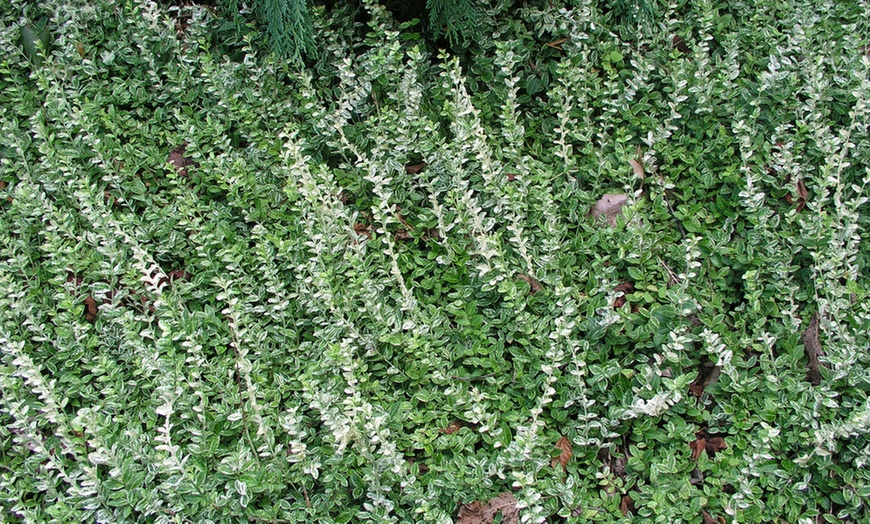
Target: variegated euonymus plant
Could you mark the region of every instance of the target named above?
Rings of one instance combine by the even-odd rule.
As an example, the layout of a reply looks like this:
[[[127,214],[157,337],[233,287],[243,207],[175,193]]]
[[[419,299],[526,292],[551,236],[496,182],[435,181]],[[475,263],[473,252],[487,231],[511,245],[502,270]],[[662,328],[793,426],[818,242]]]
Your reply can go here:
[[[301,71],[243,45],[233,59],[214,51],[220,22],[204,6],[170,10],[153,1],[12,0],[1,7],[0,110],[0,499],[5,522],[452,522],[461,504],[512,491],[523,522],[617,521],[628,511],[648,521],[699,521],[703,512],[735,522],[867,521],[870,492],[870,352],[868,193],[870,180],[868,9],[866,2],[773,1],[668,3],[630,41],[617,34],[605,2],[492,2],[487,8],[498,29],[465,58],[430,49],[371,0],[363,18],[321,8],[312,17],[324,44],[310,68]],[[22,28],[43,17],[50,19],[51,50],[38,65],[20,51]],[[588,214],[604,194],[628,195],[614,227]],[[816,358],[820,381],[807,380],[807,364]],[[704,454],[704,436],[725,442]]]

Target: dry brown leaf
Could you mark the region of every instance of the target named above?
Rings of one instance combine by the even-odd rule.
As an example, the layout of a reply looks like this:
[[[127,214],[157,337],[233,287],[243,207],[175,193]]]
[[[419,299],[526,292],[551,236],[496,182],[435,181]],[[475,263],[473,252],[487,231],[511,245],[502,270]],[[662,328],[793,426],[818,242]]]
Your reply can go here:
[[[187,167],[194,164],[193,160],[184,156],[186,149],[186,144],[182,144],[170,152],[169,161],[173,165],[180,176],[185,176],[188,174]]]
[[[527,282],[531,287],[530,294],[534,294],[542,290],[543,288],[539,281],[536,280],[536,279],[525,274],[518,274],[517,277]]]
[[[620,504],[620,510],[624,516],[628,516],[629,514],[634,512],[634,504],[633,500],[630,495],[626,494],[622,496]]]
[[[449,434],[447,435],[453,434],[459,431],[462,427],[462,422],[458,420],[454,420],[445,428],[439,429],[439,433]]]
[[[411,174],[416,174],[421,172],[428,165],[424,162],[420,162],[420,163],[408,165],[405,166],[406,173]]]
[[[624,306],[627,300],[625,295],[632,292],[634,288],[633,284],[629,282],[623,282],[615,287],[614,290],[616,292],[622,292],[624,295],[617,297],[614,301],[613,309],[619,309]]]
[[[706,440],[703,438],[698,438],[689,444],[692,451],[692,460],[697,461],[700,457],[706,446]]]
[[[598,200],[591,210],[590,215],[598,221],[603,216],[611,227],[615,227],[617,223],[617,217],[621,214],[623,206],[627,205],[628,199],[627,195],[622,194],[605,194],[602,198]]]
[[[367,238],[371,238],[371,234],[367,225],[360,223],[355,223],[353,227],[354,231],[359,235]]]
[[[716,452],[726,449],[727,447],[723,437],[715,436],[708,436],[706,439],[705,449],[711,458],[715,457]]]
[[[98,310],[96,302],[94,298],[89,295],[84,299],[85,311],[85,317],[86,321],[93,323],[96,319]]]
[[[675,35],[672,40],[672,44],[674,48],[685,54],[689,54],[691,50],[690,49],[682,37]]]
[[[720,374],[720,368],[716,366],[708,359],[704,357],[701,363],[697,378],[692,383],[689,389],[689,393],[693,396],[700,398],[704,392],[705,388],[717,380]]]
[[[806,204],[808,197],[808,191],[802,179],[798,179],[796,186],[798,193],[799,198],[797,211],[799,212],[802,211]]]
[[[645,169],[643,163],[643,154],[639,145],[636,148],[636,158],[629,160],[633,172],[636,176],[642,180],[646,179],[645,178]]]
[[[189,273],[183,270],[173,270],[167,273],[167,275],[171,283],[177,280],[191,281],[192,277]]]
[[[567,437],[561,437],[554,446],[562,452],[551,460],[551,467],[556,467],[557,464],[561,464],[564,472],[567,472],[567,464],[573,456],[572,445],[570,441]]]
[[[804,349],[808,359],[806,379],[815,387],[821,383],[820,365],[819,358],[823,353],[819,335],[819,323],[820,319],[818,313],[815,313],[811,319],[809,324],[803,335],[804,343]]]
[[[491,499],[486,503],[478,501],[461,505],[456,520],[456,524],[491,524],[499,513],[501,514],[501,524],[518,524],[520,520],[519,517],[519,510],[516,506],[518,501],[515,498],[509,491]]]
[[[793,182],[797,195],[797,199],[794,198],[790,192],[785,195],[785,200],[791,205],[797,205],[797,212],[801,212],[804,208],[809,197],[807,188],[801,178],[797,178],[797,180]],[[791,176],[786,176],[786,183],[791,183]]]
[[[726,520],[721,517],[715,518],[710,515],[707,511],[702,511],[703,524],[726,524]]]
[[[569,37],[566,37],[547,43],[546,46],[556,49],[561,50],[564,50],[560,45],[566,42],[570,39]]]

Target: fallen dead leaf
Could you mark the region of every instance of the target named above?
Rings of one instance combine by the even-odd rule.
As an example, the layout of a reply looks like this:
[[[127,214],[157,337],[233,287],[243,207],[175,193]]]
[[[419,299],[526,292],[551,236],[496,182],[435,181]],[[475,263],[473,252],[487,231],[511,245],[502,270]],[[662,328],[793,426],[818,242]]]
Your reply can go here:
[[[629,282],[623,282],[615,287],[614,290],[616,292],[622,292],[623,294],[615,299],[613,309],[619,309],[624,306],[627,300],[625,295],[632,292],[634,288],[633,284]]]
[[[707,511],[702,511],[703,524],[726,524],[726,520],[721,517],[715,518],[710,515]]]
[[[706,451],[709,458],[714,458],[716,453],[727,448],[727,445],[722,436],[715,435],[711,435],[702,430],[696,434],[696,440],[690,443],[690,447],[692,451],[692,460],[697,461],[703,451]]]
[[[371,234],[367,225],[358,222],[354,224],[353,229],[358,235],[363,236],[367,239],[371,238]]]
[[[716,453],[727,448],[726,444],[723,437],[715,436],[708,436],[706,439],[705,449],[709,457],[714,458]]]
[[[700,469],[696,467],[692,471],[690,475],[690,484],[694,485],[698,485],[703,484],[705,478],[703,473]]]
[[[569,37],[566,37],[547,43],[546,46],[556,49],[561,50],[564,50],[560,45],[566,42],[571,39]]]
[[[785,200],[791,205],[797,205],[797,212],[801,212],[805,207],[808,197],[808,191],[801,177],[796,179],[793,183],[797,195],[797,199],[793,198],[791,191],[785,195]],[[791,176],[786,176],[786,184],[791,183]]]
[[[706,446],[706,439],[702,438],[696,438],[696,440],[690,443],[690,447],[692,451],[692,460],[697,461],[700,457]]]
[[[609,225],[613,227],[617,226],[617,218],[622,212],[622,208],[628,203],[628,197],[623,194],[605,194],[602,198],[597,201],[590,211],[590,215],[597,220],[604,217]]]
[[[509,491],[491,499],[486,503],[478,501],[461,505],[457,517],[456,524],[491,524],[497,515],[501,514],[501,524],[518,524],[520,520],[517,505],[517,500]]]
[[[92,323],[96,320],[98,308],[95,300],[92,296],[88,295],[84,300],[85,310],[85,318],[88,322]]]
[[[405,168],[406,173],[411,174],[416,174],[421,172],[427,165],[424,161],[416,164],[406,165]]]
[[[76,286],[80,286],[83,282],[83,278],[70,271],[67,271],[67,276],[66,281],[69,283],[75,283]]]
[[[457,420],[453,420],[446,428],[438,429],[439,433],[447,434],[450,435],[455,433],[459,431],[463,426],[461,421]]]
[[[697,398],[700,398],[704,392],[705,388],[717,380],[720,374],[720,368],[711,362],[708,358],[704,357],[701,362],[697,378],[692,383],[689,389],[689,393]]]
[[[175,282],[173,281],[180,280],[189,281],[193,278],[189,273],[183,270],[173,270],[167,273],[170,282]]]
[[[682,37],[675,35],[672,40],[672,44],[674,48],[678,50],[684,54],[689,54],[691,50],[690,49]]]
[[[542,290],[543,288],[539,281],[534,278],[529,276],[525,274],[518,274],[517,277],[527,282],[531,287],[530,294],[534,295],[536,293]]]
[[[620,506],[620,510],[624,516],[628,516],[629,514],[634,512],[634,504],[633,500],[630,495],[624,494],[621,499]]]
[[[567,473],[567,464],[573,456],[572,445],[570,441],[567,437],[561,437],[554,446],[562,452],[551,460],[551,467],[556,467],[557,464],[561,464],[563,471]]]
[[[629,162],[632,168],[633,173],[639,178],[644,181],[645,177],[645,169],[643,163],[643,154],[639,145],[636,148],[636,158],[630,159]]]
[[[508,181],[514,181],[517,177],[518,175],[514,173],[509,173],[505,175]]]
[[[188,172],[187,167],[194,164],[193,160],[184,156],[186,149],[186,144],[182,144],[170,152],[169,161],[173,165],[180,176],[187,176]]]
[[[816,312],[811,319],[808,326],[803,335],[804,343],[804,349],[808,359],[806,379],[814,386],[818,386],[821,382],[820,365],[819,358],[823,353],[819,335],[819,314]]]

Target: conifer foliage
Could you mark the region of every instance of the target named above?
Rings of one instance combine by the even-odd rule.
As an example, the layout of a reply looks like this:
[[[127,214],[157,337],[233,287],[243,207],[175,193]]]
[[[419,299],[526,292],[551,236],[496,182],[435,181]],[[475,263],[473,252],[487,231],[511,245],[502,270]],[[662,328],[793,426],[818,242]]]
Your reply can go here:
[[[312,55],[317,40],[311,18],[314,6],[310,0],[254,0],[252,12],[264,27],[270,49],[281,56],[295,60]],[[474,40],[474,32],[479,28],[483,13],[480,2],[472,0],[395,0],[384,2],[385,7],[408,17],[415,17],[428,21],[428,32],[434,39],[445,38],[453,48],[464,47]],[[237,0],[223,0],[222,4],[226,15],[230,17],[239,14],[241,6]],[[362,9],[362,1],[340,2],[349,5],[355,9]],[[336,2],[321,2],[335,7]]]

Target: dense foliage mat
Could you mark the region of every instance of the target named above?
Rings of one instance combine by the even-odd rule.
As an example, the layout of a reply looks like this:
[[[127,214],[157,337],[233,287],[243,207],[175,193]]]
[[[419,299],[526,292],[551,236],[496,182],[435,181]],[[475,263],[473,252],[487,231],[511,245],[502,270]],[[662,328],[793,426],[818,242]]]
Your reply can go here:
[[[365,17],[315,10],[311,18],[322,45],[305,71],[254,51],[252,28],[231,45],[215,40],[224,26],[206,5],[167,9],[147,0],[2,2],[0,81],[0,503],[3,521],[50,522],[574,522],[627,520],[666,522],[867,522],[870,496],[870,332],[868,223],[870,60],[867,1],[674,1],[628,35],[604,4],[530,1],[514,12],[494,1],[486,13],[494,25],[463,59],[429,49],[410,24],[398,25],[381,6],[367,2]]]

